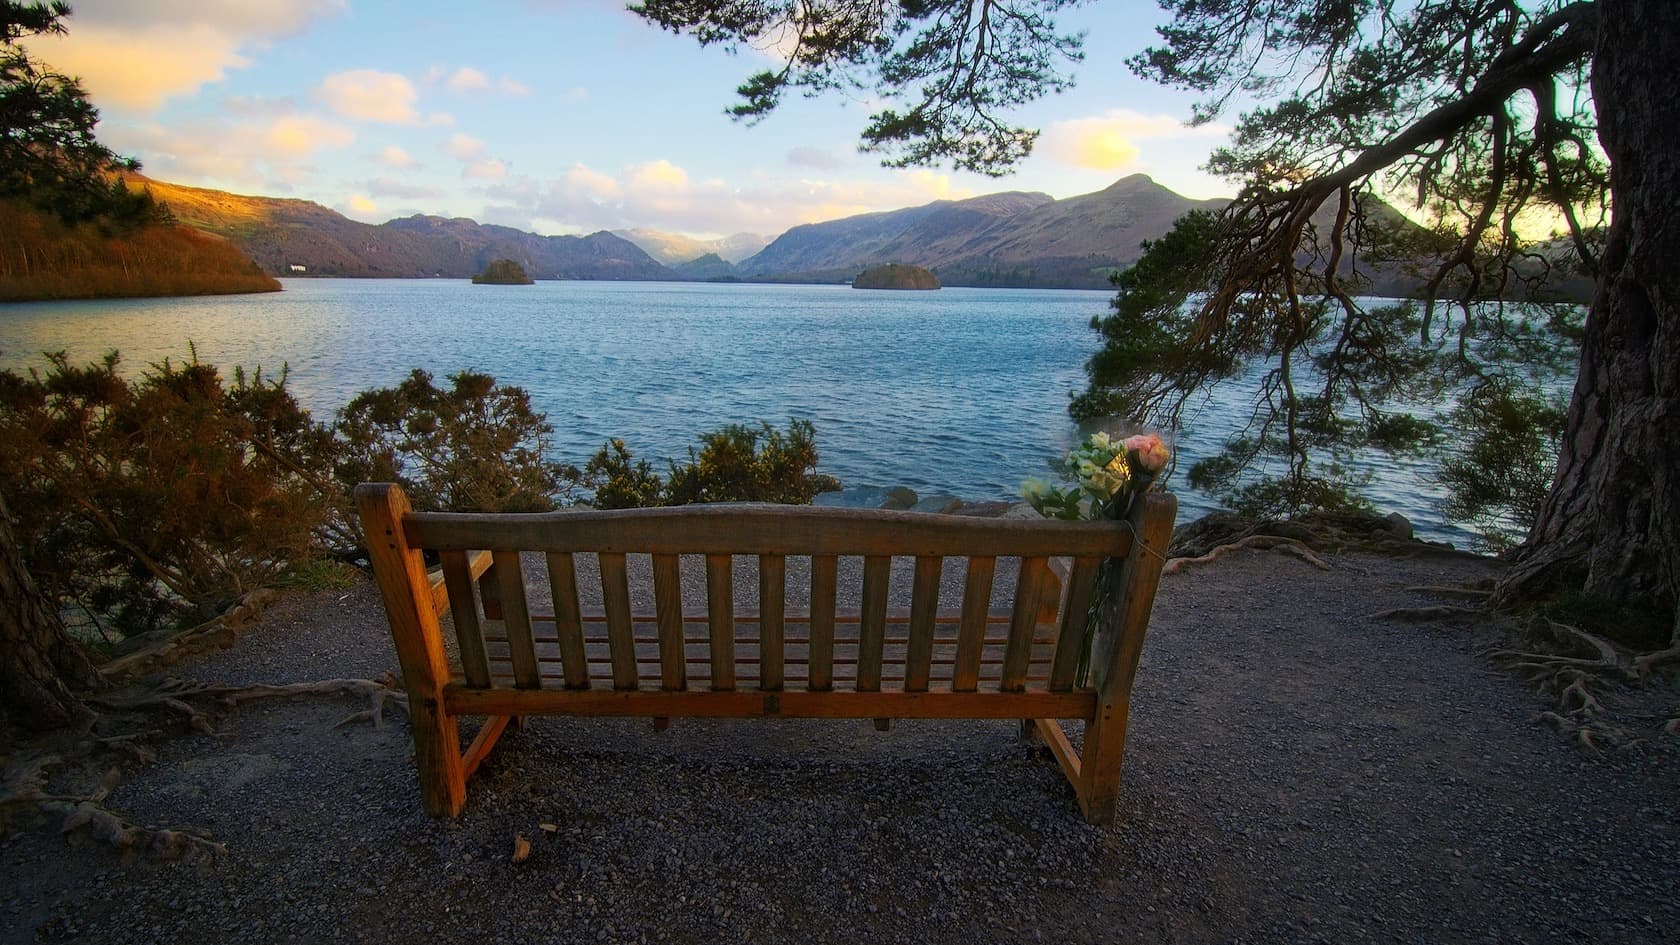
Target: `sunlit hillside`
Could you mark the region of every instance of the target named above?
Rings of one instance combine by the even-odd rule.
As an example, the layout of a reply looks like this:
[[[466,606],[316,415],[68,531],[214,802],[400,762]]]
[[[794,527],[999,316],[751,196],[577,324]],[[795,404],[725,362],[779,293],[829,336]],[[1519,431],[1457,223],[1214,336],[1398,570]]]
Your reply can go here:
[[[198,295],[277,291],[282,287],[228,241],[183,225],[150,225],[120,233],[93,223],[71,226],[13,200],[0,202],[0,301],[51,299]]]

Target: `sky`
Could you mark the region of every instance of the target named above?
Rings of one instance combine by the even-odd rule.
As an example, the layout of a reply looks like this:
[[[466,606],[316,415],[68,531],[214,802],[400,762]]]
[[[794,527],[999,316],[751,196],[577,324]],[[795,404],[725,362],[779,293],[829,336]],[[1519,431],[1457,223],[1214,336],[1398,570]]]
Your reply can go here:
[[[99,138],[159,180],[244,193],[309,199],[371,224],[418,213],[468,217],[551,235],[642,227],[710,239],[740,232],[774,236],[797,224],[1008,190],[1042,191],[1058,199],[1099,190],[1124,176],[1140,172],[1189,197],[1227,196],[1235,188],[1198,170],[1229,127],[1185,127],[1193,97],[1138,80],[1123,62],[1151,42],[1160,13],[1152,0],[1098,0],[1059,17],[1063,29],[1086,31],[1086,59],[1074,68],[1076,86],[1015,111],[1014,120],[1043,131],[1033,156],[1003,179],[939,168],[892,170],[856,148],[872,104],[856,96],[789,97],[772,116],[748,126],[723,114],[742,79],[772,63],[767,54],[749,48],[734,54],[656,29],[610,0],[516,0],[480,4],[346,0],[73,0],[68,36],[32,38],[30,51],[60,71],[80,78],[101,115]]]

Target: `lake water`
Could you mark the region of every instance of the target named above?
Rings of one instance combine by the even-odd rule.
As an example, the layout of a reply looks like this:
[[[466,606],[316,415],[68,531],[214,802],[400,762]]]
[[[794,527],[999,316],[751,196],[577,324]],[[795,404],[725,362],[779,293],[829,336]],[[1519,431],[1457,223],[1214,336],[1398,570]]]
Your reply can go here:
[[[682,283],[540,282],[531,287],[475,286],[461,280],[292,280],[282,293],[198,298],[31,303],[0,306],[0,367],[37,366],[42,351],[65,350],[79,363],[119,349],[130,372],[167,357],[183,359],[191,341],[206,364],[290,369],[290,390],[323,420],[360,390],[396,384],[415,366],[439,376],[470,368],[526,388],[553,425],[556,459],[579,463],[614,435],[662,469],[662,457],[683,456],[698,434],[731,423],[814,421],[821,469],[850,485],[906,485],[924,495],[940,491],[973,500],[1016,497],[1021,480],[1037,474],[1081,435],[1065,413],[1069,392],[1083,387],[1082,364],[1098,344],[1089,319],[1104,314],[1112,292],[948,288],[935,292],[863,292],[843,286],[718,285]],[[1380,510],[1405,513],[1428,536],[1464,543],[1468,534],[1442,522],[1428,463],[1382,460],[1369,493]],[[1243,391],[1230,387],[1187,416],[1176,442],[1182,468],[1210,452],[1245,419]],[[1182,521],[1210,510],[1214,503],[1178,482]]]

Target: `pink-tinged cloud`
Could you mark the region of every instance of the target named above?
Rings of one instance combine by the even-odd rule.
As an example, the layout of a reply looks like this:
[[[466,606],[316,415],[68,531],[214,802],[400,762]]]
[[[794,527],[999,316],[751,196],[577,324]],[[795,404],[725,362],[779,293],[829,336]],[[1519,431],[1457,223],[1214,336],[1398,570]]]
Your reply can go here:
[[[468,162],[480,159],[487,153],[487,145],[481,140],[462,133],[455,133],[444,143],[443,148],[449,155],[461,161]]]
[[[228,3],[199,0],[77,0],[68,35],[31,38],[30,50],[63,73],[79,76],[99,107],[154,112],[169,99],[193,93],[224,78],[229,71],[250,65],[255,54],[272,42],[298,32],[319,16],[332,14],[343,8],[343,0],[234,0]]]
[[[396,146],[387,146],[379,153],[379,160],[387,166],[400,169],[412,169],[419,166],[418,161],[403,148]]]
[[[421,119],[415,105],[419,95],[412,82],[404,75],[368,69],[359,69],[334,74],[325,78],[316,91],[317,98],[341,117],[375,122],[404,124],[417,122]]]
[[[239,52],[240,40],[207,26],[163,27],[115,30],[78,22],[73,35],[35,38],[28,43],[30,51],[65,74],[80,77],[96,105],[146,112],[156,111],[171,97],[190,93],[222,79],[229,69],[247,66],[251,61]]]
[[[289,157],[304,157],[318,150],[344,147],[354,142],[355,136],[352,130],[342,125],[323,119],[310,116],[292,116],[277,120],[264,131],[263,142],[274,152]]]

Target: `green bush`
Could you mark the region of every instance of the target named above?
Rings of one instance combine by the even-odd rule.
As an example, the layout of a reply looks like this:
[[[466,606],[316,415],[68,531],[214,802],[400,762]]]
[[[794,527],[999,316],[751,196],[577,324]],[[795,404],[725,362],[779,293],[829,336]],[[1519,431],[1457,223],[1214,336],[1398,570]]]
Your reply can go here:
[[[308,559],[330,525],[330,510],[305,470],[329,467],[335,449],[284,389],[284,376],[274,382],[238,373],[230,388],[208,364],[162,362],[129,381],[117,375],[118,355],[85,367],[73,367],[62,353],[49,356],[46,373],[0,371],[0,483],[17,520],[17,536],[26,564],[49,597],[94,619],[113,618],[127,633],[213,614],[247,591],[272,581],[292,562]]]
[[[836,478],[814,472],[818,459],[812,422],[795,419],[785,433],[764,422],[757,428],[734,424],[701,435],[698,453],[691,447],[686,464],[670,463],[668,479],[662,479],[645,460],[635,460],[621,439],[607,442],[588,462],[575,480],[592,495],[592,504],[603,509],[678,505],[709,502],[745,501],[808,505],[816,493],[840,488]]]
[[[520,388],[500,385],[489,375],[466,370],[449,376],[449,388],[438,388],[429,373],[416,369],[398,386],[366,391],[353,398],[339,413],[334,429],[345,450],[334,474],[346,492],[359,482],[387,481],[401,483],[416,508],[428,510],[525,512],[551,510],[576,476],[547,458],[552,429],[543,414],[533,409],[528,392]]]

